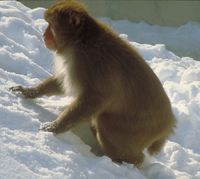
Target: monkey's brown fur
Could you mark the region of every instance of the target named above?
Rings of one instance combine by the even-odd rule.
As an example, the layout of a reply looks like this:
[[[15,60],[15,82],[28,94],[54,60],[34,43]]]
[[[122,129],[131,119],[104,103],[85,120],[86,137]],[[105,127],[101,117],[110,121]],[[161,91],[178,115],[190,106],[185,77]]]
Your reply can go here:
[[[162,148],[166,140],[174,131],[176,120],[172,112],[170,102],[158,78],[135,49],[126,41],[122,39],[107,25],[89,16],[87,11],[82,4],[74,1],[64,1],[53,5],[50,9],[45,12],[44,17],[49,24],[47,29],[44,34],[44,40],[47,48],[55,51],[55,75],[49,78],[34,88],[12,87],[11,90],[22,92],[26,98],[36,98],[45,95],[49,96],[62,94],[65,92],[72,92],[75,96],[74,100],[62,113],[54,122],[42,124],[41,129],[48,132],[61,133],[73,128],[80,123],[90,121],[91,128],[104,153],[114,161],[121,162],[123,161],[137,165],[142,163],[144,158],[143,150],[146,148],[150,155],[157,154]]]

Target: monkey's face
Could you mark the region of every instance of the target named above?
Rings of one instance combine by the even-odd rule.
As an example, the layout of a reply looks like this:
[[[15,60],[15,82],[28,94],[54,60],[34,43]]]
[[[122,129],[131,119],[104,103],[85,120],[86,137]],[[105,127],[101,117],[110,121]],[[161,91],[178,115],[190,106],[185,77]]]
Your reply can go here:
[[[45,44],[46,47],[51,50],[59,50],[73,44],[77,42],[77,39],[80,39],[79,33],[80,34],[83,27],[84,25],[86,15],[87,17],[87,12],[83,13],[81,9],[82,14],[77,11],[71,10],[73,9],[71,4],[70,3],[68,7],[66,2],[62,2],[52,6],[52,7],[45,12],[44,17],[44,18],[49,24],[44,33],[43,37]],[[65,8],[62,7],[65,5]]]
[[[54,31],[52,27],[52,25],[53,24],[49,23],[46,29],[43,34],[43,38],[45,45],[48,49],[52,50],[56,49],[56,43],[54,35],[55,37],[54,32]]]

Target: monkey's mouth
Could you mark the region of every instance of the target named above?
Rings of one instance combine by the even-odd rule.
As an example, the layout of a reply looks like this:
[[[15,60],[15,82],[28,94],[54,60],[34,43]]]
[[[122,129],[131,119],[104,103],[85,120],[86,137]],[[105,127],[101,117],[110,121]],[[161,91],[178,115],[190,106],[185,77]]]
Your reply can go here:
[[[49,49],[51,49],[55,47],[55,46],[54,42],[50,41],[46,41],[44,42],[46,47]]]
[[[45,41],[45,45],[48,44],[46,45],[51,44],[52,46],[53,42],[51,41]]]

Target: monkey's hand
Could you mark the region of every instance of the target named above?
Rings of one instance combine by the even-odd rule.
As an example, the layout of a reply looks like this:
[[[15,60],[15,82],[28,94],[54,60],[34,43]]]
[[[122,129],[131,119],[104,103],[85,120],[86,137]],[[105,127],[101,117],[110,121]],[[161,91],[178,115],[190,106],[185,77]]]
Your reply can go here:
[[[62,125],[62,126],[56,121],[52,121],[54,122],[46,122],[40,125],[39,131],[40,130],[46,132],[52,132],[57,134],[60,133],[64,132],[68,130],[66,126]]]
[[[11,90],[13,92],[19,92],[23,94],[25,98],[29,98],[33,99],[38,97],[38,90],[37,90],[34,88],[25,88],[21,86],[15,86],[8,89]]]

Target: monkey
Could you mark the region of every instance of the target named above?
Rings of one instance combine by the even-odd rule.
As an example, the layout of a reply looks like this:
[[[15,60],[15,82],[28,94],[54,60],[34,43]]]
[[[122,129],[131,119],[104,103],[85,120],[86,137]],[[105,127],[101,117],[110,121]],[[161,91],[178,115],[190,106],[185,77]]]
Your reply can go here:
[[[44,14],[44,19],[49,23],[43,35],[44,45],[54,53],[55,75],[51,76],[35,87],[28,88],[20,86],[11,87],[10,91],[22,93],[25,98],[38,98],[45,95],[47,96],[67,94],[73,95],[74,99],[58,117],[55,121],[41,124],[40,129],[45,132],[52,132],[56,134],[62,133],[72,129],[81,123],[88,122],[91,130],[105,155],[109,157],[115,162],[122,163],[123,161],[129,163],[139,166],[143,163],[145,156],[143,152],[145,149],[150,155],[155,155],[159,153],[163,147],[166,141],[174,132],[177,121],[173,113],[170,101],[159,79],[137,50],[127,41],[123,39],[108,25],[90,16],[85,5],[76,1],[69,0],[59,2],[51,6]]]

